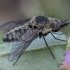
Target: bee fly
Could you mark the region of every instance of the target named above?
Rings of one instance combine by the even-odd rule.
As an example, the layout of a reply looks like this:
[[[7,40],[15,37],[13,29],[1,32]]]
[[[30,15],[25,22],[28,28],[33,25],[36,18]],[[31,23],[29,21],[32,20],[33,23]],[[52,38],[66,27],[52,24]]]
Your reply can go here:
[[[41,38],[42,36],[44,40],[46,45],[48,48],[54,59],[55,59],[55,58],[52,52],[48,46],[47,42],[46,41],[45,36],[50,33],[51,33],[51,34],[55,39],[66,42],[67,41],[56,38],[53,34],[54,32],[58,32],[60,29],[69,24],[70,23],[65,22],[68,20],[62,21],[58,19],[44,16],[38,16],[28,19],[26,19],[18,21],[12,21],[4,24],[0,26],[0,30],[7,30],[8,32],[4,35],[3,40],[5,42],[10,42],[14,41],[12,42],[17,41],[21,42],[19,45],[19,47],[18,45],[16,49],[15,46],[13,48],[11,52],[10,51],[9,60],[11,62],[15,60],[17,61],[12,65],[14,65],[16,63],[22,54],[27,48],[31,43],[31,42],[39,36]]]

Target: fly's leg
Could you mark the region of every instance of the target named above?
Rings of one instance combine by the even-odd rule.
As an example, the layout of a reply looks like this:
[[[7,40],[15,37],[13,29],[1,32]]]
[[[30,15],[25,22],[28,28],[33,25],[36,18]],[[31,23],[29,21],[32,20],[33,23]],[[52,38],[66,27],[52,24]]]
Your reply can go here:
[[[60,34],[53,32],[53,34],[62,35],[64,34],[62,33]]]
[[[43,37],[43,38],[47,47],[49,50],[54,59],[55,59],[55,58],[51,50],[48,46],[48,45],[44,36]]]
[[[52,33],[51,31],[51,35],[57,40],[58,40],[62,41],[67,42],[67,40],[62,40],[55,37]]]

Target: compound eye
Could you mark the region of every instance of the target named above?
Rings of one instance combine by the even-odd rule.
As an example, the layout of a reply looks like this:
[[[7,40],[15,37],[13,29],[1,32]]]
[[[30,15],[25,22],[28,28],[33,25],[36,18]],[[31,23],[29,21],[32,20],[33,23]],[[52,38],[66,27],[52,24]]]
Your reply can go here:
[[[32,28],[32,24],[30,23],[27,25],[31,28]]]

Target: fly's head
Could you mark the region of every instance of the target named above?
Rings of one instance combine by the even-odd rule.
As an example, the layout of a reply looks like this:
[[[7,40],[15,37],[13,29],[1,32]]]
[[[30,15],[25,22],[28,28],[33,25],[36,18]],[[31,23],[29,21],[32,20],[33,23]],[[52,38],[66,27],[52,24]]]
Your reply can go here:
[[[52,28],[52,31],[55,32],[59,31],[61,27],[60,24],[61,26],[61,21],[59,19],[53,18],[49,18],[50,23],[48,24],[50,24],[50,28]]]
[[[53,32],[57,32],[58,31],[63,27],[69,24],[70,23],[65,22],[68,20],[62,21],[61,20],[54,18],[49,18],[50,23],[50,27],[51,27]]]

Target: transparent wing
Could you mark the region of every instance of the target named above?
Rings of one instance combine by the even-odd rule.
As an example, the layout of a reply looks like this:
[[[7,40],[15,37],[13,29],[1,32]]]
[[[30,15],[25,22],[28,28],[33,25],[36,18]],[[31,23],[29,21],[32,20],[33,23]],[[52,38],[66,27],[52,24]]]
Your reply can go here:
[[[32,31],[34,30],[30,30],[24,34],[20,39],[20,43],[21,42],[17,47],[17,48],[14,46],[9,56],[9,61],[11,62],[18,59],[21,55],[27,48],[31,43],[34,39],[38,37],[38,33],[37,30]]]
[[[29,22],[30,19],[28,18],[29,19],[25,19],[14,21],[8,22],[3,24],[3,25],[0,26],[0,30],[10,30],[16,27],[24,24],[28,22]]]

